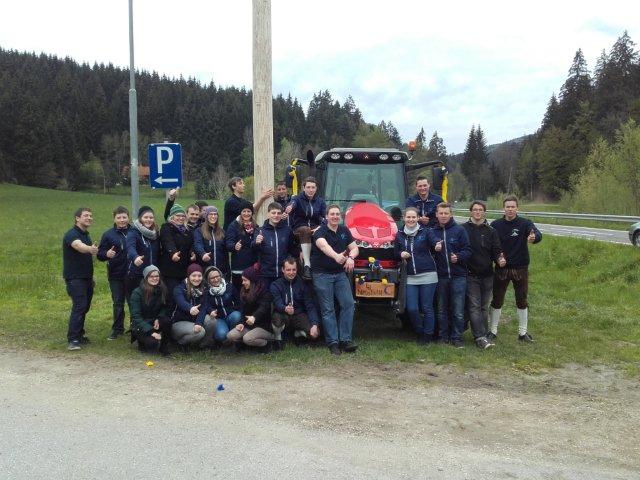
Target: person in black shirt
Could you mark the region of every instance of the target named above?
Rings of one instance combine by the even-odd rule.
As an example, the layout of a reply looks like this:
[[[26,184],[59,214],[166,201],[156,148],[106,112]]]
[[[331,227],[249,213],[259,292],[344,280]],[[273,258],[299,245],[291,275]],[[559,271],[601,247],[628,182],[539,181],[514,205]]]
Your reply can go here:
[[[90,308],[94,290],[93,271],[93,256],[97,255],[98,251],[97,245],[93,244],[87,229],[92,225],[93,221],[91,209],[82,206],[75,213],[75,225],[65,235],[62,242],[63,258],[63,276],[65,280],[67,292],[72,301],[67,337],[69,350],[81,350],[81,345],[90,342],[85,335],[84,327],[86,315]]]
[[[352,287],[346,273],[353,271],[355,260],[359,253],[358,248],[348,228],[341,224],[341,211],[338,205],[333,204],[327,207],[327,223],[318,227],[312,237],[311,266],[313,285],[316,292],[321,311],[323,328],[326,342],[332,354],[339,355],[341,351],[354,352],[358,346],[352,341],[352,331],[354,311],[355,306],[352,291]],[[339,304],[339,319],[335,315],[334,300]]]
[[[518,201],[516,196],[508,196],[503,200],[504,217],[494,221],[490,224],[498,233],[506,262],[504,266],[496,268],[493,284],[493,298],[491,303],[490,322],[490,332],[486,335],[490,342],[497,338],[497,329],[505,296],[509,283],[513,281],[519,325],[518,332],[520,342],[534,342],[533,338],[528,332],[528,266],[530,262],[528,244],[539,243],[543,237],[532,221],[518,215]]]
[[[234,177],[229,180],[228,185],[232,193],[232,194],[226,201],[224,207],[224,220],[223,229],[226,231],[230,223],[236,219],[246,205],[252,203],[241,197],[244,194],[245,186],[243,179],[239,177]],[[272,188],[271,189],[265,190],[252,206],[253,211],[257,212],[266,199],[273,196],[274,192]]]

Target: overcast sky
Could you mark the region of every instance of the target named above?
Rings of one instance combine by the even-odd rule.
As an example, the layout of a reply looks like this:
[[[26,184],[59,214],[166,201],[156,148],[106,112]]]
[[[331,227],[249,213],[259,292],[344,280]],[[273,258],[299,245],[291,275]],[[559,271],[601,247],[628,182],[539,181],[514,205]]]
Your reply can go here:
[[[450,153],[462,152],[471,125],[480,123],[490,143],[497,143],[537,130],[550,95],[561,88],[576,49],[582,48],[591,70],[602,49],[608,50],[626,28],[635,42],[640,42],[640,2],[614,0],[570,2],[554,1],[520,2],[508,1],[458,2],[326,0],[320,1],[272,0],[273,59],[273,92],[298,97],[305,111],[314,92],[327,89],[341,104],[350,94],[368,122],[393,121],[405,141],[413,139],[423,126],[428,138],[437,129]],[[135,67],[173,76],[196,77],[200,82],[252,87],[252,34],[251,1],[134,0]],[[85,62],[104,62],[126,67],[129,63],[128,0],[66,1],[0,0],[0,48],[24,51],[44,52]]]

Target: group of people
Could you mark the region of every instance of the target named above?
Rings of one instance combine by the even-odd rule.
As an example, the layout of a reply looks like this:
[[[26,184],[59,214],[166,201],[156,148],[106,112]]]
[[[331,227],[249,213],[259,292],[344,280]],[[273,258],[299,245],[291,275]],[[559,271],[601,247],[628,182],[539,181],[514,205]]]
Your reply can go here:
[[[170,190],[164,214],[164,222],[159,228],[153,208],[142,205],[132,223],[127,208],[118,206],[113,212],[114,227],[104,233],[99,245],[93,243],[88,232],[93,220],[91,208],[79,208],[75,213],[75,224],[63,238],[63,274],[72,305],[67,336],[69,350],[78,350],[89,341],[83,328],[93,295],[93,256],[107,263],[107,272],[113,305],[113,325],[108,338],[113,341],[125,333],[125,303],[129,305],[131,339],[141,351],[169,355],[172,343],[185,352],[195,347],[217,349],[228,344],[235,350],[250,348],[265,352],[283,348],[285,339],[300,342],[318,339],[322,333],[332,355],[357,350],[351,334],[355,305],[349,275],[360,252],[350,231],[343,224],[339,205],[327,205],[318,194],[316,179],[308,176],[299,195],[290,197],[284,182],[262,193],[254,204],[243,198],[244,180],[234,176],[228,183],[232,195],[225,202],[223,223],[217,208],[200,201],[185,208],[176,203],[177,190]],[[403,222],[395,241],[396,259],[407,264],[406,308],[420,344],[436,341],[461,346],[466,311],[477,346],[485,349],[495,341],[502,303],[509,281],[514,283],[520,328],[520,341],[534,341],[527,329],[527,269],[529,261],[527,245],[542,239],[532,222],[517,215],[517,198],[508,196],[504,202],[505,218],[486,224],[484,202],[472,202],[470,221],[459,226],[452,217],[451,206],[429,190],[428,179],[420,177],[416,183],[416,195],[407,199]],[[268,218],[259,226],[254,219],[254,213],[269,197]]]

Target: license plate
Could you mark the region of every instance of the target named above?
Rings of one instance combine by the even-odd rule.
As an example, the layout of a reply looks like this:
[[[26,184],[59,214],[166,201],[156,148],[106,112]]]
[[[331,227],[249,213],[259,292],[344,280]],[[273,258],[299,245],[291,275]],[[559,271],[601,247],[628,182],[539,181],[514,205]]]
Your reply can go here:
[[[395,284],[393,283],[369,282],[365,282],[361,284],[356,282],[355,289],[355,293],[357,297],[372,298],[394,298],[395,294]]]

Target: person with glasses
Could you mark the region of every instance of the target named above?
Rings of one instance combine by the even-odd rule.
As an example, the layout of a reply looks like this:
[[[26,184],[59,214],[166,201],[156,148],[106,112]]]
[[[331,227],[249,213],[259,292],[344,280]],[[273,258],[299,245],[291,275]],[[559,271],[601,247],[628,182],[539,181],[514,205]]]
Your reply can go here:
[[[227,334],[241,321],[240,304],[237,293],[232,283],[226,281],[223,272],[215,266],[210,266],[205,271],[205,283],[199,315],[196,323],[203,326],[206,332],[202,345],[211,348],[220,346],[227,338]]]

